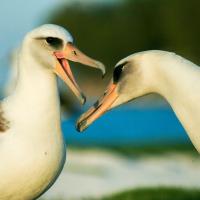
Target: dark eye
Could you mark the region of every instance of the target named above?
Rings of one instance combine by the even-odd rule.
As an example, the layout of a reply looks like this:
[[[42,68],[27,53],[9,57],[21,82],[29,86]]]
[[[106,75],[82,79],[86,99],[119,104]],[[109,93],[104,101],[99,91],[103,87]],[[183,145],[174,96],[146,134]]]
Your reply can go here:
[[[118,82],[121,77],[123,70],[124,66],[128,63],[126,62],[124,63],[119,65],[115,67],[113,74],[113,82],[116,83]]]
[[[47,37],[46,40],[47,43],[51,46],[57,49],[62,47],[63,43],[61,39],[53,37]]]

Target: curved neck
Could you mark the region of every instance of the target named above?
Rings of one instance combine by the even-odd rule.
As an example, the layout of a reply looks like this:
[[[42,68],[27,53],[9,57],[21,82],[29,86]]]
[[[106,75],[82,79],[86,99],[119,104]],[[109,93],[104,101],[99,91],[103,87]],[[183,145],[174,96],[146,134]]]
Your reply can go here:
[[[155,87],[155,91],[165,97],[172,107],[180,121],[187,132],[196,149],[200,152],[200,130],[199,126],[200,120],[200,108],[199,104],[200,100],[200,68],[194,64],[183,58],[179,56],[175,55],[170,59],[167,59],[166,62],[160,62],[156,67],[156,71],[154,79],[156,82]]]

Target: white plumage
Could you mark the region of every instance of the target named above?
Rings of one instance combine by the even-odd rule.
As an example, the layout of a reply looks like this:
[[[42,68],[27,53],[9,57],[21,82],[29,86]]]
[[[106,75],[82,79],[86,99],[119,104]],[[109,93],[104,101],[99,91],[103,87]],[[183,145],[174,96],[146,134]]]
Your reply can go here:
[[[59,75],[69,86],[79,99],[83,102],[84,98],[78,87],[70,70],[67,60],[68,59],[104,69],[102,64],[91,59],[83,54],[76,48],[72,44],[72,37],[66,30],[61,27],[54,25],[44,25],[27,34],[23,42],[19,52],[18,63],[18,71],[17,84],[13,93],[1,102],[0,125],[0,157],[1,161],[0,168],[0,200],[29,200],[34,199],[39,196],[53,184],[63,167],[65,160],[65,155],[66,151],[60,124],[60,110],[56,78],[55,73]]]
[[[148,51],[133,54],[125,58],[118,62],[115,68],[112,81],[103,98],[100,102],[98,106],[97,105],[81,116],[81,117],[78,121],[78,129],[81,131],[88,127],[91,123],[104,113],[105,111],[127,102],[131,100],[150,93],[157,93],[161,95],[169,102],[180,121],[187,132],[192,142],[198,151],[200,153],[200,78],[200,68],[196,65],[184,58],[173,53],[169,52],[154,50]],[[134,130],[134,123],[133,128]]]

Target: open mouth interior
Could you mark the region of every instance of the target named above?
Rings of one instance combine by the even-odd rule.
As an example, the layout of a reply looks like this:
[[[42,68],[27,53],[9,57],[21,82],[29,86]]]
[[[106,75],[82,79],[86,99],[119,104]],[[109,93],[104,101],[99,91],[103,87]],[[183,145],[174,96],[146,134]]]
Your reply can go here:
[[[67,59],[63,58],[57,58],[58,61],[61,69],[62,69],[63,73],[62,71],[61,75],[62,73],[61,77],[68,85],[69,87],[78,98],[80,99],[81,103],[81,104],[85,104],[86,100],[86,98],[84,94],[82,92],[79,86],[76,82],[72,72],[69,64]]]
[[[70,68],[68,62],[65,58],[57,58],[58,61],[62,68],[63,69],[70,80],[76,87],[78,86],[77,83],[76,83]],[[68,67],[69,73],[67,70]]]

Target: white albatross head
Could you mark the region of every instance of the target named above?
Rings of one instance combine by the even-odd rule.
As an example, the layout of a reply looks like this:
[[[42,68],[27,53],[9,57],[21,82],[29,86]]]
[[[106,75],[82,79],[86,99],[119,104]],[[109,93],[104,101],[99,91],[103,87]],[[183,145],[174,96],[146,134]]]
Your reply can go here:
[[[113,72],[113,76],[107,89],[102,97],[95,103],[93,107],[92,107],[80,117],[77,122],[77,130],[81,132],[85,130],[89,125],[106,112],[111,109],[136,98],[151,93],[155,92],[155,77],[154,73],[156,73],[156,68],[166,62],[166,63],[173,58],[175,54],[170,52],[166,52],[157,50],[149,50],[151,51],[146,51],[133,54],[119,61],[116,65]]]
[[[49,69],[56,74],[65,82],[80,101],[83,105],[85,102],[85,97],[81,91],[75,80],[69,65],[69,61],[78,62],[101,70],[104,75],[106,69],[102,63],[91,58],[82,53],[80,50],[73,45],[73,39],[69,32],[63,28],[57,25],[49,24],[45,24],[35,29],[27,34],[23,42],[22,46],[25,47],[25,51],[28,51],[37,61],[41,63],[41,66]]]

